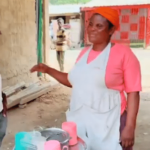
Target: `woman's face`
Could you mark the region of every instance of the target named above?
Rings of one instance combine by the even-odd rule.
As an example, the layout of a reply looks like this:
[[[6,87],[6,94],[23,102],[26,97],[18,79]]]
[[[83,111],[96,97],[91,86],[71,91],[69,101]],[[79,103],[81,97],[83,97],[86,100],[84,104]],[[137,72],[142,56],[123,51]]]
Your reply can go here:
[[[98,14],[94,14],[91,18],[89,22],[88,28],[87,29],[89,40],[90,42],[94,44],[98,44],[103,43],[109,41],[112,34],[113,34],[114,30],[113,28],[109,29],[109,23],[106,18],[105,18],[102,16]]]

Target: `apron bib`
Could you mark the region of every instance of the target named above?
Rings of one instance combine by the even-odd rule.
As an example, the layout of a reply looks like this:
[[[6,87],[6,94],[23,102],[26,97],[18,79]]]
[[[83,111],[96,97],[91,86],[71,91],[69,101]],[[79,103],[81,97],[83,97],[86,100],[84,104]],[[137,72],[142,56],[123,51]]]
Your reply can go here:
[[[109,56],[111,47],[111,42],[107,46],[98,57],[88,64],[87,65],[88,56],[92,48],[91,46],[89,49],[84,55],[77,63],[74,67],[70,72],[68,77],[70,82],[72,85],[72,95],[69,109],[66,114],[67,121],[74,121],[77,125],[77,133],[79,137],[83,139],[86,143],[89,150],[123,150],[119,143],[120,139],[120,123],[121,105],[121,101],[120,92],[115,90],[108,89],[106,86],[105,79],[106,69]]]

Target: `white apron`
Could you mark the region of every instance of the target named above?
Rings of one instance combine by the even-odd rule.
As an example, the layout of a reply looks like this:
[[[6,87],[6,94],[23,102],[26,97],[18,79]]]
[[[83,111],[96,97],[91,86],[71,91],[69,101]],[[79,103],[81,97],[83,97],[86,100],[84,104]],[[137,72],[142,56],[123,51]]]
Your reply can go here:
[[[111,47],[111,43],[109,43],[105,49],[93,61],[88,64],[87,63],[89,53],[93,47],[90,48],[76,64],[69,74],[69,80],[72,85],[72,95],[70,104],[70,108],[66,114],[67,121],[74,121],[77,125],[77,133],[79,137],[83,139],[86,143],[89,150],[122,150],[122,149],[119,143],[120,139],[120,125],[121,103],[120,92],[115,90],[108,89],[106,86],[105,79],[106,69],[109,56]]]

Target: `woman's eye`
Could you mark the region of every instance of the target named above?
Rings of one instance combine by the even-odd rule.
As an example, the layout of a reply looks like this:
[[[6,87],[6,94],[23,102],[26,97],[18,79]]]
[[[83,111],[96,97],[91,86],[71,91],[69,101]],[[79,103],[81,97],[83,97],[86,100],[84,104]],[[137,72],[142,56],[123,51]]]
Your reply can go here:
[[[103,26],[98,24],[97,27],[99,28],[103,28],[101,27]]]
[[[92,23],[89,23],[89,26],[92,26]]]

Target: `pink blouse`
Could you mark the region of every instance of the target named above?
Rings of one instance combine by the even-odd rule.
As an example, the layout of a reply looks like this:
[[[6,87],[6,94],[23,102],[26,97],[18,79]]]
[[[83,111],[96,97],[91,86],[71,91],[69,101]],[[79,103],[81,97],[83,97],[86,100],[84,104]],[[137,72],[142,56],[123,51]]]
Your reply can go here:
[[[123,113],[126,108],[127,104],[127,102],[124,92],[128,93],[133,92],[137,92],[142,90],[141,85],[141,74],[140,65],[138,60],[130,48],[123,45],[117,44],[115,44],[111,49],[109,58],[106,70],[106,78],[105,76],[106,86],[110,89],[112,89],[120,91],[122,103],[121,106],[121,113]],[[101,52],[102,51],[97,51],[91,50],[87,61],[89,63],[95,59]],[[82,50],[77,59],[77,61],[82,57],[89,48],[90,47],[87,47]]]

